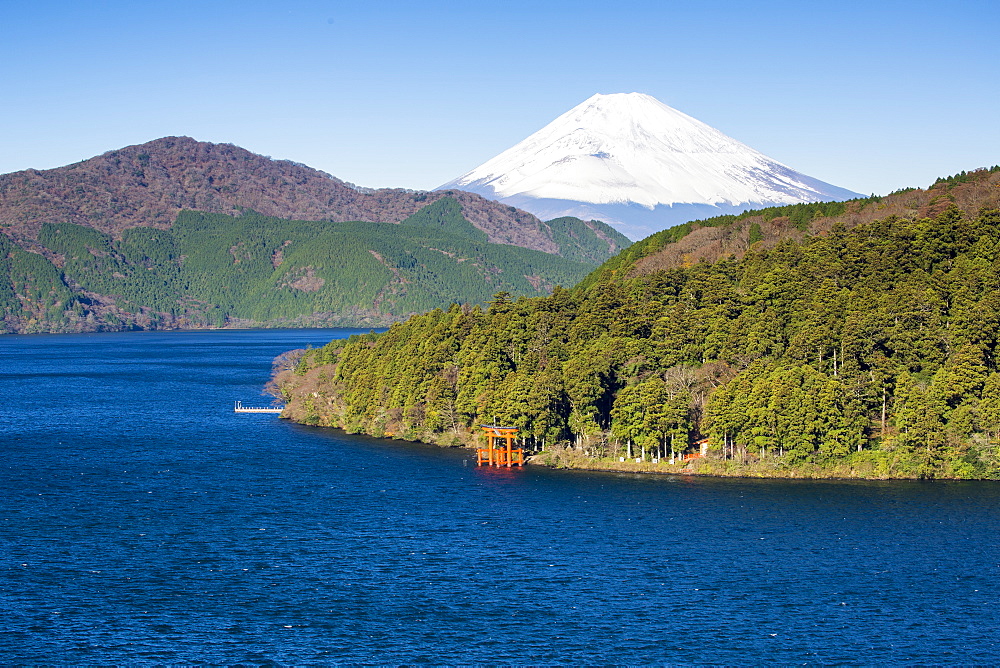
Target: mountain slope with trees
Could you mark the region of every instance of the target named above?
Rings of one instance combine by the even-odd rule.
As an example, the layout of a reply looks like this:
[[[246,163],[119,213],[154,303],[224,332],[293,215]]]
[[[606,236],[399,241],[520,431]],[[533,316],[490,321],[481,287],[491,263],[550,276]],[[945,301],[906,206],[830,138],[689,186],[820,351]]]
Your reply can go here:
[[[43,223],[33,246],[42,253],[27,252],[0,234],[0,332],[77,331],[239,326],[383,325],[458,299],[470,303],[485,303],[498,289],[526,295],[545,295],[557,284],[574,284],[593,268],[593,264],[511,245],[490,243],[485,233],[464,219],[459,202],[446,196],[399,223],[292,221],[244,211],[238,216],[184,211],[170,228],[134,227],[113,236],[90,227],[67,223]]]
[[[526,446],[551,464],[605,468],[679,471],[682,465],[668,463],[707,437],[710,456],[684,464],[686,471],[739,475],[1000,478],[1000,363],[997,359],[1000,319],[1000,212],[997,208],[999,168],[945,178],[929,188],[848,203],[779,208],[706,221],[654,235],[599,268],[576,289],[533,299],[496,295],[488,309],[454,306],[416,316],[383,334],[362,336],[309,351],[277,373],[270,389],[288,401],[287,415],[301,422],[449,444],[474,443],[477,423],[494,421],[519,427]],[[699,259],[676,248],[700,230],[717,231],[716,246]],[[725,252],[726,232],[740,251]]]
[[[413,313],[456,301],[483,303],[497,289],[528,295],[545,294],[554,284],[573,284],[588,271],[632,242],[603,222],[565,218],[544,222],[523,211],[459,191],[432,192],[360,188],[301,164],[257,155],[233,145],[199,142],[187,137],[168,137],[114,151],[68,166],[43,171],[25,170],[0,177],[0,333],[262,325],[385,325]]]
[[[819,202],[776,207],[688,222],[657,233],[637,242],[605,263],[583,282],[580,287],[588,286],[599,280],[620,274],[623,270],[633,275],[729,257],[741,257],[750,247],[769,248],[786,239],[802,240],[808,236],[827,234],[836,226],[852,227],[892,216],[910,219],[934,217],[952,206],[973,214],[984,208],[1000,208],[1000,169],[994,167],[937,179],[928,189],[907,188],[885,196],[873,196],[841,202]]]
[[[425,192],[400,189],[362,189],[299,163],[262,156],[233,145],[202,142],[186,137],[168,137],[112,151],[78,163],[49,170],[26,170],[0,176],[0,231],[29,249],[44,223],[75,223],[117,236],[134,227],[169,228],[183,209],[234,215],[247,208],[266,216],[299,220],[340,222],[357,221],[399,223],[428,205],[447,197],[459,203],[462,216],[487,235],[487,240],[562,255],[586,253],[590,262],[599,263],[631,242],[604,223],[577,221],[569,235],[552,228],[529,213],[461,191]]]

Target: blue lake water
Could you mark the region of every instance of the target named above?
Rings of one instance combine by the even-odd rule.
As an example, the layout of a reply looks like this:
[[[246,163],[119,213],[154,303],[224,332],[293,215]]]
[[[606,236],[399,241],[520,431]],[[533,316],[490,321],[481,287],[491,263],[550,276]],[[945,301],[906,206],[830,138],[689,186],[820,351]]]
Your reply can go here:
[[[987,482],[830,482],[700,479],[558,471],[477,469],[466,451],[346,435],[339,431],[299,426],[270,415],[234,415],[233,401],[260,405],[272,358],[287,349],[323,344],[349,330],[268,330],[0,337],[0,662],[73,664],[400,663],[605,664],[722,663],[1000,663],[1000,484]]]

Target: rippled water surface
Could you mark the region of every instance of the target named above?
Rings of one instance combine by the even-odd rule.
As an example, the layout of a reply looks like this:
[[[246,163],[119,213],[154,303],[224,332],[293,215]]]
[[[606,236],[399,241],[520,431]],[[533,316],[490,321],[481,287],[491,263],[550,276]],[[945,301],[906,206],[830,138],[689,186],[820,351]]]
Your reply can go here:
[[[538,470],[493,471],[472,466],[468,452],[366,438],[291,424],[272,415],[235,415],[231,402],[257,403],[273,357],[286,349],[322,344],[347,330],[0,336],[0,615],[0,663],[629,663],[999,663],[1000,648],[1000,485],[993,483],[843,482],[720,480]]]

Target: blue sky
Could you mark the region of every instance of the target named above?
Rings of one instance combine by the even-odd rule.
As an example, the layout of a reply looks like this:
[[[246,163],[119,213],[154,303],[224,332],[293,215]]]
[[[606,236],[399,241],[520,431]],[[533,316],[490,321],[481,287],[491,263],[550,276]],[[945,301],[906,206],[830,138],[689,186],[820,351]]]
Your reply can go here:
[[[360,185],[430,189],[464,173],[527,136],[594,93],[645,92],[806,174],[862,193],[886,193],[901,187],[929,185],[936,177],[1000,162],[1000,2],[983,0],[946,2],[697,2],[440,2],[218,1],[142,3],[107,1],[0,0],[0,173],[68,164],[120,147],[170,135],[237,144],[258,153],[305,163]]]

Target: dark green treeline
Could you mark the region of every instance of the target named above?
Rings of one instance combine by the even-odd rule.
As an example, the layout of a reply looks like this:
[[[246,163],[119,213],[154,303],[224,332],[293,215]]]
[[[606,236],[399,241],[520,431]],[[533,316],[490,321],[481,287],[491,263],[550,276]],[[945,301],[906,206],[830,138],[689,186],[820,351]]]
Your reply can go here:
[[[558,289],[549,297],[512,300],[498,294],[487,310],[455,306],[417,316],[383,334],[359,337],[306,353],[295,376],[284,376],[285,398],[296,400],[298,378],[314,378],[316,398],[306,402],[305,421],[381,435],[387,433],[442,442],[465,439],[472,424],[495,421],[520,427],[529,447],[566,442],[596,457],[665,456],[688,449],[697,438],[709,437],[714,457],[745,462],[766,460],[783,467],[863,463],[870,475],[985,478],[999,477],[1000,379],[997,363],[997,334],[1000,323],[1000,212],[987,210],[972,218],[953,208],[932,219],[888,219],[747,253],[745,257],[629,277],[626,270],[600,272],[576,292]]]

